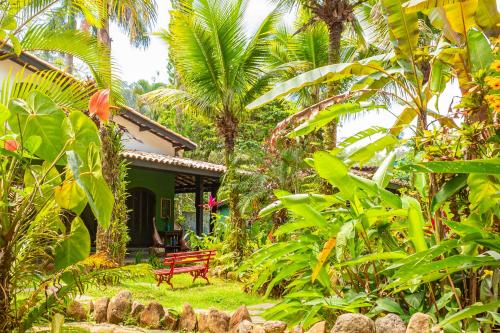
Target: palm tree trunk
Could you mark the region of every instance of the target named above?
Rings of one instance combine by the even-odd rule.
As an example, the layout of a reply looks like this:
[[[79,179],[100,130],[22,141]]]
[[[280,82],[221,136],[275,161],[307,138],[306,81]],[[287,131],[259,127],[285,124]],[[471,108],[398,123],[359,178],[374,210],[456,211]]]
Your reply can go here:
[[[240,194],[237,189],[236,183],[237,179],[236,169],[233,163],[233,159],[235,146],[235,140],[237,132],[237,120],[231,112],[225,112],[217,121],[217,127],[220,134],[224,139],[224,156],[226,169],[227,169],[225,177],[226,186],[230,187],[228,202],[229,200],[230,218],[232,226],[232,230],[228,241],[230,250],[233,252],[236,260],[240,261],[243,257],[245,249],[246,235],[246,230],[245,225],[238,207],[240,199]]]
[[[328,27],[329,35],[328,64],[335,64],[340,62],[341,37],[343,29],[343,22],[339,21],[335,21],[331,22],[326,22]],[[330,150],[335,148],[337,144],[337,135],[338,121],[334,120],[325,128],[324,133],[324,141],[326,149]],[[328,85],[328,95],[331,96],[337,95],[339,92],[339,82],[330,82]]]
[[[67,73],[72,74],[73,74],[74,70],[74,59],[73,55],[65,53],[64,57],[65,69]],[[68,29],[71,30],[76,30],[76,26],[77,27],[75,14],[72,12],[70,12],[68,18]]]

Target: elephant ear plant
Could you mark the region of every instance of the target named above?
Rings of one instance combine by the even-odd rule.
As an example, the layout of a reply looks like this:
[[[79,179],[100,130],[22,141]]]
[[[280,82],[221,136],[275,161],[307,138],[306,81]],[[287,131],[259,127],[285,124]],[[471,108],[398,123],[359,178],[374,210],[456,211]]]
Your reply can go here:
[[[15,328],[23,332],[41,317],[51,315],[50,311],[69,293],[81,289],[94,273],[85,274],[81,261],[90,254],[90,238],[88,230],[79,216],[88,203],[99,224],[105,227],[109,224],[113,202],[113,197],[101,174],[100,141],[97,127],[91,119],[82,111],[87,105],[92,88],[69,78],[64,79],[52,72],[45,72],[31,75],[19,74],[13,78],[11,74],[4,79],[0,99],[0,120],[3,125],[0,142],[0,331],[9,331]],[[47,286],[56,285],[58,291],[49,295]]]

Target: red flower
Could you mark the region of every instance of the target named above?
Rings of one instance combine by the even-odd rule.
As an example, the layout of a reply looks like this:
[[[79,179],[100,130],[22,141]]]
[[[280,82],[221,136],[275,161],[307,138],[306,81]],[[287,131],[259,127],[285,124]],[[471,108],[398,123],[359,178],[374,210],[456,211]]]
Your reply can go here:
[[[93,114],[97,115],[101,121],[108,121],[110,116],[109,103],[109,99],[110,89],[104,89],[98,91],[91,96],[89,103],[89,113],[92,117]]]
[[[217,201],[215,197],[210,194],[209,197],[208,204],[209,208],[218,207],[220,204],[221,203]]]
[[[18,145],[16,140],[6,140],[4,143],[4,148],[9,151],[13,152],[17,150],[18,149]]]

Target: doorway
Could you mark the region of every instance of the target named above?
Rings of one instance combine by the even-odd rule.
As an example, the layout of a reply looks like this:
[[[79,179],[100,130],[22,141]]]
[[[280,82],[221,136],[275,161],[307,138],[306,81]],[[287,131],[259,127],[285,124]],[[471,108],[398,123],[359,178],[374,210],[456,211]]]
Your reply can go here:
[[[153,235],[154,231],[153,224],[155,220],[156,212],[156,196],[151,190],[144,188],[134,188],[129,190],[129,195],[127,199],[127,206],[129,210],[128,226],[130,239],[128,246],[131,247],[149,247],[153,245]]]

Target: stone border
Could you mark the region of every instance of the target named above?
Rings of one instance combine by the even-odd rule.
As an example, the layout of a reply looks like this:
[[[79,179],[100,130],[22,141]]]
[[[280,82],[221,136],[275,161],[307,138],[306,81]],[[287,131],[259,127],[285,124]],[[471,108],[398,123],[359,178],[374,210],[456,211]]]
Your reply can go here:
[[[248,308],[244,304],[233,313],[229,313],[215,309],[195,312],[191,305],[185,303],[182,311],[179,315],[174,310],[167,309],[157,302],[151,302],[146,305],[133,301],[131,291],[123,290],[112,298],[104,297],[89,303],[88,310],[83,304],[73,300],[67,305],[66,313],[68,317],[78,321],[86,321],[89,317],[98,324],[91,332],[115,333],[138,332],[145,332],[145,330],[115,325],[139,326],[146,329],[171,331],[176,332],[228,333],[327,333],[329,328],[326,321],[317,322],[306,332],[302,327],[297,326],[287,331],[287,323],[280,321],[266,321],[261,324],[253,323]],[[361,314],[349,313],[339,316],[329,333],[430,333],[438,333],[442,331],[437,328],[431,329],[431,317],[422,313],[417,313],[412,316],[407,327],[401,318],[395,314],[389,314],[381,316],[374,321],[368,317]],[[84,322],[77,325],[85,325]]]

